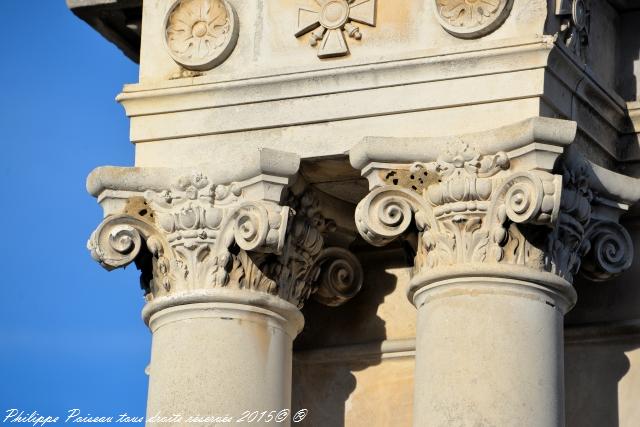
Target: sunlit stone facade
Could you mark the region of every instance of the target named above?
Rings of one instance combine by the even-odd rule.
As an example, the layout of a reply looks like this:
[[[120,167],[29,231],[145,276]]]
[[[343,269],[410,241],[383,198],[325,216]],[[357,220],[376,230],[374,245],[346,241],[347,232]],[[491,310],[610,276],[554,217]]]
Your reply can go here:
[[[247,410],[266,414],[250,425],[290,424],[299,409],[308,409],[301,426],[636,426],[640,421],[640,289],[633,249],[640,236],[636,204],[640,199],[640,35],[640,2],[633,0],[221,0],[68,0],[69,7],[140,64],[139,82],[125,85],[118,99],[130,120],[137,161],[129,168],[102,166],[89,175],[87,187],[104,209],[104,218],[88,242],[92,257],[108,270],[134,264],[139,268],[145,301],[142,317],[153,333],[147,414],[240,415]]]

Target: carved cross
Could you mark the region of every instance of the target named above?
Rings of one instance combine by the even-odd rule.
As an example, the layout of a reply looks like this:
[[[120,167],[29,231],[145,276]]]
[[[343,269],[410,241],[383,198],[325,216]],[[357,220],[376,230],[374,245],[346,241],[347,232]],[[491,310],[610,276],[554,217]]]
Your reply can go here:
[[[316,47],[319,43],[318,57],[327,58],[348,55],[349,49],[343,31],[356,40],[360,40],[362,36],[359,28],[352,22],[356,22],[375,27],[377,0],[314,0],[309,5],[299,7],[298,13],[296,38],[311,32],[310,45]]]

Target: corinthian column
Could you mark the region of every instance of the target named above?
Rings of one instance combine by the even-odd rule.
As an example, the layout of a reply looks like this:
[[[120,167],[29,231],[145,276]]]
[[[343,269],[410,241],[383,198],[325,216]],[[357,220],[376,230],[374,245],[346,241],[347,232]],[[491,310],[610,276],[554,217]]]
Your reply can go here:
[[[414,411],[414,426],[528,426],[551,427],[564,425],[563,316],[577,301],[572,279],[580,270],[582,257],[589,261],[582,268],[591,278],[604,279],[625,270],[632,248],[628,234],[617,222],[621,212],[636,197],[623,187],[638,186],[635,181],[593,165],[569,148],[577,130],[573,122],[537,118],[489,132],[445,138],[392,139],[368,138],[351,152],[351,162],[370,182],[370,193],[358,206],[355,219],[362,237],[379,247],[399,237],[414,234],[415,260],[408,295],[418,311]]]
[[[141,283],[146,301],[142,315],[153,334],[147,415],[147,425],[191,425],[188,417],[232,417],[236,421],[248,410],[245,423],[264,425],[279,421],[288,426],[291,394],[292,342],[303,326],[303,318],[299,310],[306,299],[315,294],[319,300],[334,305],[345,301],[359,289],[361,277],[357,260],[341,248],[324,248],[324,236],[332,223],[320,214],[312,193],[298,185],[299,190],[287,189],[298,169],[299,159],[296,155],[263,149],[253,158],[248,158],[233,176],[223,175],[218,168],[180,169],[106,167],[95,170],[88,179],[88,188],[104,208],[106,218],[93,234],[88,245],[93,257],[109,271],[133,263],[141,270]],[[215,418],[210,418],[207,425],[216,424]]]

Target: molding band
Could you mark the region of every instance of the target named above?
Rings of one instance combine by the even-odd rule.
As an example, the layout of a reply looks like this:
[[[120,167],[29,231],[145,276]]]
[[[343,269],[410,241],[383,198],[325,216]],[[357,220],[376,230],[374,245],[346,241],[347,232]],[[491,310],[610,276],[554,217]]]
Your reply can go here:
[[[230,304],[234,306],[249,306],[279,315],[288,322],[293,338],[301,331],[304,325],[304,317],[296,306],[280,298],[259,292],[243,290],[242,291],[227,289],[210,289],[196,291],[157,298],[146,304],[142,311],[142,318],[147,325],[152,326],[153,318],[156,314],[174,307],[197,304]]]
[[[577,294],[574,287],[567,281],[553,273],[543,272],[520,266],[514,265],[465,264],[444,268],[436,268],[417,275],[411,279],[407,293],[409,299],[417,308],[427,297],[426,293],[444,287],[463,285],[470,285],[504,287],[515,285],[522,286],[536,292],[542,292],[552,298],[564,315],[576,304]]]
[[[415,339],[400,339],[396,340],[386,340],[379,342],[340,346],[319,349],[305,350],[294,352],[294,360],[299,363],[307,365],[352,362],[366,362],[379,361],[385,359],[396,359],[411,358],[415,357]]]

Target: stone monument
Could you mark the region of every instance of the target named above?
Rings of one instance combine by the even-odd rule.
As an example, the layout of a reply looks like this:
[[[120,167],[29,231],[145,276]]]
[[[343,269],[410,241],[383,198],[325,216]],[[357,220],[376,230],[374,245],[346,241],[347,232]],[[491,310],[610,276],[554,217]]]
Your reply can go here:
[[[99,167],[88,177],[87,188],[104,209],[104,218],[87,243],[93,258],[108,270],[134,264],[140,270],[144,320],[152,333],[147,414],[228,415],[249,425],[388,426],[531,426],[636,426],[640,421],[640,289],[634,243],[639,242],[640,158],[640,1],[624,0],[66,0],[70,8],[140,65],[139,82],[125,85],[118,99],[130,119],[136,158],[133,167]]]

